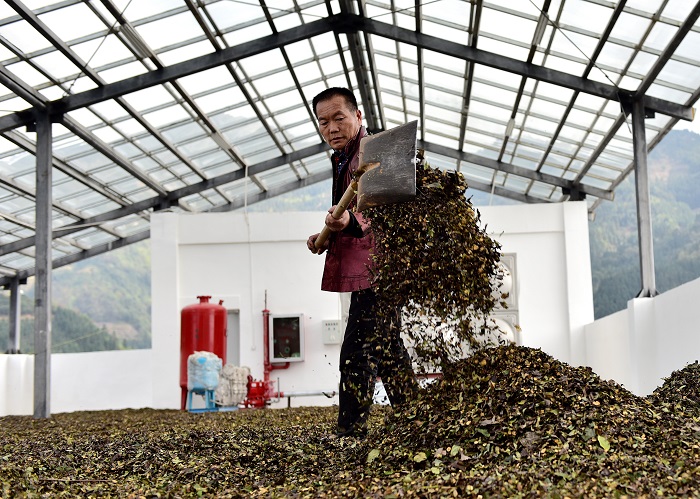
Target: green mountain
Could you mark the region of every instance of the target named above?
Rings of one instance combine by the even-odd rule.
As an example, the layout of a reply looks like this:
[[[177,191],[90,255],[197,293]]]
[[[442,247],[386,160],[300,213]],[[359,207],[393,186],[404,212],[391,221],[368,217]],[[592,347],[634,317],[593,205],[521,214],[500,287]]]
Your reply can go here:
[[[94,329],[103,333],[111,341],[96,341],[97,333],[83,329],[88,325],[78,323],[78,319],[69,319],[88,338],[83,342],[85,350],[123,348],[151,348],[150,244],[148,240],[115,250],[54,270],[52,284],[52,299],[54,308],[54,346],[64,340],[57,337],[56,321],[63,320],[62,310],[71,310],[89,321]],[[29,315],[26,319],[27,327],[22,326],[21,350],[25,352],[26,338],[33,335],[33,319],[32,315],[33,279],[24,290],[21,313]],[[6,322],[9,298],[0,301],[0,319]],[[69,332],[67,338],[73,338],[75,333]]]
[[[671,131],[650,154],[648,160],[650,187],[656,285],[659,292],[663,292],[700,277],[700,199],[696,194],[700,189],[700,135],[687,131]],[[616,189],[615,201],[603,203],[596,211],[596,217],[589,228],[595,311],[595,317],[600,318],[625,308],[628,301],[636,296],[641,289],[636,210],[634,174]]]
[[[116,350],[125,349],[123,341],[110,335],[104,327],[100,328],[87,316],[76,311],[60,307],[53,307],[52,312],[52,353],[60,353]],[[22,315],[20,322],[20,351],[25,354],[34,354],[34,319],[32,315]],[[7,350],[9,325],[7,315],[7,304],[9,300],[2,300],[5,313],[0,315],[0,344],[3,352]],[[23,303],[24,310],[32,310],[31,308]]]
[[[54,305],[76,310],[89,317],[97,324],[104,327],[111,334],[122,341],[129,348],[150,348],[151,312],[150,265],[150,241],[147,240],[54,270],[52,292]]]

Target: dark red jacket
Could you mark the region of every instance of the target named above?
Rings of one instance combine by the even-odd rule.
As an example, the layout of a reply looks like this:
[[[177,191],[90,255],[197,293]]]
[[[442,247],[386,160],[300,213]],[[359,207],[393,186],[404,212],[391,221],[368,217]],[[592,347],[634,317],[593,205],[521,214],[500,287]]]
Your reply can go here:
[[[365,289],[371,287],[369,268],[371,264],[371,253],[374,247],[374,239],[369,229],[368,221],[359,213],[352,212],[350,217],[355,219],[349,228],[341,232],[332,232],[329,241],[329,247],[327,251],[321,288],[326,291],[339,292],[350,292]],[[365,128],[361,127],[356,138],[348,143],[343,151],[349,159],[341,171],[337,172],[335,160],[333,163],[333,205],[337,204],[352,180],[352,176],[359,166],[358,152],[361,138],[367,135]],[[353,212],[357,200],[353,200],[347,209]]]

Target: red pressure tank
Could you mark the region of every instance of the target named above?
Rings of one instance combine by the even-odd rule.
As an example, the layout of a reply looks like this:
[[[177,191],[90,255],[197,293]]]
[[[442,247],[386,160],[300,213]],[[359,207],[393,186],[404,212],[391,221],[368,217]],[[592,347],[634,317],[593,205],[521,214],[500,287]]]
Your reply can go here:
[[[215,354],[222,359],[222,364],[226,364],[227,330],[227,312],[221,301],[217,304],[209,303],[211,296],[198,296],[199,303],[186,306],[181,310],[181,351],[180,374],[180,385],[182,389],[181,409],[186,410],[187,388],[188,376],[187,363],[189,356],[196,351],[207,351]]]

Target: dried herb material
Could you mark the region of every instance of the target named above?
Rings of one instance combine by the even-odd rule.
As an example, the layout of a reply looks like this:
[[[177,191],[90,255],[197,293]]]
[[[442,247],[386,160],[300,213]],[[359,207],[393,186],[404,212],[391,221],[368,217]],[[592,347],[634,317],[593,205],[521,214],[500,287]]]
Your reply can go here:
[[[495,326],[485,319],[502,297],[497,291],[503,276],[499,268],[500,244],[489,237],[479,225],[480,215],[465,196],[467,185],[462,174],[434,169],[421,160],[417,168],[417,198],[413,201],[376,207],[366,211],[371,224],[376,246],[373,272],[380,299],[381,311],[404,310],[402,330],[421,365],[434,369],[442,369],[444,364],[464,356],[465,352],[481,345]]]
[[[637,397],[613,382],[602,380],[587,368],[573,368],[535,349],[509,346],[482,350],[460,362],[444,378],[429,385],[414,406],[397,414],[382,406],[374,407],[370,420],[370,436],[365,440],[326,440],[335,427],[336,407],[269,410],[243,410],[226,413],[191,414],[179,411],[137,410],[68,413],[41,420],[25,417],[0,417],[0,497],[357,497],[658,497],[700,497],[700,421],[697,413],[676,411],[685,403],[683,393],[664,388],[668,401]]]
[[[649,398],[655,403],[664,403],[671,404],[683,411],[700,411],[700,364],[696,361],[681,369],[673,372],[669,377],[664,379],[664,384],[656,389]]]
[[[699,495],[700,427],[698,417],[681,417],[666,403],[654,403],[649,399],[637,397],[616,383],[602,380],[587,367],[574,368],[558,361],[538,350],[514,346],[493,349],[485,349],[458,363],[424,393],[424,397],[411,409],[391,416],[387,434],[375,434],[370,445],[385,449],[382,462],[388,467],[430,470],[441,476],[446,470],[451,476],[455,468],[465,472],[458,481],[464,487],[470,486],[481,494],[542,496],[553,493],[578,497]],[[673,403],[683,403],[677,392]]]

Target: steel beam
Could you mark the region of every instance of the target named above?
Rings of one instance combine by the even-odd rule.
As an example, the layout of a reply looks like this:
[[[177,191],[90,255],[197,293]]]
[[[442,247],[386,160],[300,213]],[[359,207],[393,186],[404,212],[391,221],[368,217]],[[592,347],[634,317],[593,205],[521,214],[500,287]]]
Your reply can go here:
[[[158,209],[175,204],[181,198],[236,181],[245,177],[245,170],[240,169],[172,191],[167,194],[150,198],[107,212],[91,217],[83,219],[54,231],[54,237],[62,237],[82,229],[87,224],[96,224],[118,219],[136,213],[153,209]],[[312,156],[323,153],[328,151],[328,146],[322,143],[315,145],[256,164],[248,168],[248,176],[261,173],[295,161],[299,161]],[[31,236],[23,239],[0,245],[0,256],[34,246],[36,241],[35,236]]]
[[[692,30],[696,22],[700,16],[700,2],[696,2],[695,6],[686,16],[682,24],[676,32],[671,40],[666,46],[662,54],[655,62],[652,68],[648,71],[636,92],[636,95],[643,95],[654,82],[657,77],[676,50],[685,39],[686,35]],[[661,112],[654,109],[646,102],[646,108]],[[650,98],[645,97],[645,102]]]
[[[50,113],[63,113],[124,95],[258,54],[332,31],[348,33],[362,31],[466,60],[614,101],[619,100],[619,94],[632,95],[630,91],[621,90],[613,86],[500,55],[376,21],[352,14],[340,14],[296,27],[196,58],[83,92],[71,95],[49,103]],[[648,109],[683,120],[692,120],[692,107],[648,96],[645,100]],[[0,118],[0,132],[31,123],[31,112],[21,111]]]
[[[63,266],[72,264],[94,256],[118,249],[149,238],[150,236],[150,229],[125,237],[120,238],[103,244],[97,245],[82,251],[56,259],[53,263],[54,268],[58,268]]]
[[[55,157],[52,160],[54,167],[80,183],[104,196],[114,202],[121,205],[127,204],[123,198],[99,182],[81,172],[69,164]],[[36,156],[36,144],[31,141],[21,134],[15,131],[9,131],[1,134],[7,139],[31,154]],[[57,206],[57,208],[66,211],[65,207]]]
[[[471,98],[473,85],[473,79],[475,67],[472,62],[467,61],[464,79],[463,102],[461,113],[459,137],[459,148],[461,152],[464,143],[469,115],[469,107],[471,102]],[[476,0],[476,2],[471,4],[470,11],[470,21],[469,46],[476,48],[478,40],[482,10],[483,10],[483,0]],[[459,172],[459,164],[457,169]]]
[[[259,202],[323,181],[327,180],[332,178],[332,169],[330,169],[311,175],[307,177],[291,183],[278,186],[256,194],[248,195],[245,201],[249,205]],[[243,200],[235,200],[223,206],[218,206],[206,211],[213,212],[227,212],[242,208],[246,205]]]
[[[53,269],[72,264],[78,261],[111,251],[150,238],[150,229],[138,233],[103,244],[95,246],[86,250],[54,260],[51,265]],[[247,202],[250,205],[331,178],[331,169],[327,171],[317,173],[296,182],[274,188],[248,197]],[[36,274],[36,267],[19,271],[15,276],[8,276],[0,277],[0,286],[8,286],[15,277],[24,280]],[[244,207],[243,200],[235,200],[231,203],[208,211],[215,212],[230,211]]]
[[[36,269],[34,314],[35,320],[34,355],[34,418],[50,418],[51,344],[51,281],[52,265],[51,254],[52,232],[52,125],[48,113],[43,113],[36,116],[37,142],[36,167],[36,215],[35,254]]]
[[[452,158],[458,161],[472,163],[477,165],[495,170],[562,188],[581,192],[593,196],[609,200],[613,200],[613,192],[578,183],[564,178],[517,166],[481,156],[471,153],[457,151],[451,148],[432,143],[418,140],[418,147],[422,148],[429,152]]]
[[[80,124],[66,115],[62,115],[60,121],[65,127],[92,147],[126,171],[132,176],[140,181],[147,187],[161,195],[165,195],[167,191],[159,185],[145,173],[135,166],[128,160],[124,158]]]
[[[491,194],[497,195],[501,197],[511,199],[523,203],[531,204],[550,203],[554,201],[534,197],[526,194],[518,193],[506,188],[492,184],[466,179],[468,188],[477,190]]]
[[[342,17],[330,18],[334,25],[334,29],[344,31],[362,31],[448,55],[494,68],[610,100],[618,101],[621,95],[632,96],[633,92],[610,85],[526,62],[435,37],[379,22],[375,20],[352,15],[347,15]],[[645,98],[647,108],[659,113],[689,121],[693,119],[691,107],[652,97]]]
[[[584,177],[611,140],[626,118],[626,114],[631,113],[635,101],[643,98],[647,110],[667,114],[675,119],[694,120],[694,110],[691,105],[696,101],[691,100],[684,106],[687,110],[688,116],[684,117],[678,115],[666,113],[656,108],[651,103],[655,98],[643,95],[653,83],[656,77],[670,59],[677,48],[682,42],[700,15],[700,2],[697,2],[693,10],[689,13],[687,18],[663,51],[643,80],[634,94],[626,93],[621,94],[618,99],[624,111],[617,118],[604,138],[590,157],[578,175],[575,181],[579,181]],[[625,178],[626,174],[619,176],[620,181]]]
[[[650,195],[647,160],[647,149],[645,129],[645,105],[643,97],[633,101],[632,122],[635,170],[635,180],[637,208],[637,221],[639,237],[639,253],[642,288],[636,297],[652,297],[658,294],[656,287],[654,261],[652,228]]]
[[[8,347],[6,353],[11,354],[16,354],[20,353],[21,328],[21,301],[20,288],[21,280],[17,275],[10,278],[9,286],[10,292],[8,335]]]

